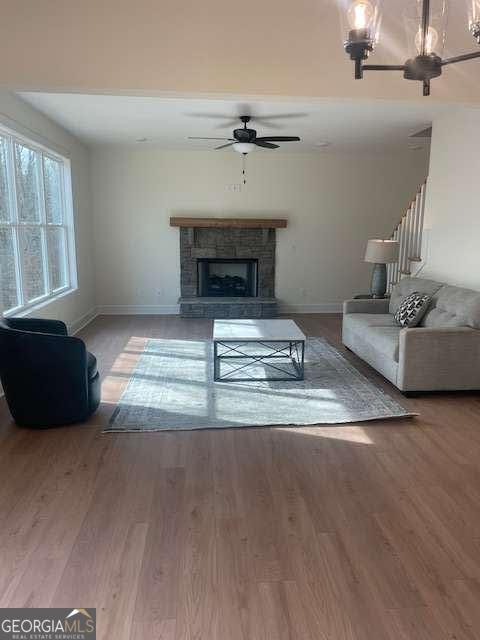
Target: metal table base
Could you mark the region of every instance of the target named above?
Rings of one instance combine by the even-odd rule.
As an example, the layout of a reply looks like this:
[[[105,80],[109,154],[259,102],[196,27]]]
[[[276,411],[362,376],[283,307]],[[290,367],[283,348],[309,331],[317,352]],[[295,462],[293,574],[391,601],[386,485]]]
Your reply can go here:
[[[256,380],[261,381],[298,381],[304,379],[305,340],[299,340],[263,340],[242,342],[238,340],[214,340],[213,344],[214,372],[214,382],[240,382]],[[246,377],[237,377],[232,375],[243,370],[244,374],[248,368],[260,364],[278,372],[278,376],[266,377],[256,377],[252,375]],[[260,345],[264,348],[265,352],[256,354],[245,351],[245,346]],[[221,362],[232,363],[230,370],[223,374],[221,372]],[[293,372],[285,368],[286,358],[293,367]],[[235,360],[248,360],[245,363],[235,366]],[[282,359],[284,363],[276,363],[277,359]],[[219,353],[219,347],[223,350]]]

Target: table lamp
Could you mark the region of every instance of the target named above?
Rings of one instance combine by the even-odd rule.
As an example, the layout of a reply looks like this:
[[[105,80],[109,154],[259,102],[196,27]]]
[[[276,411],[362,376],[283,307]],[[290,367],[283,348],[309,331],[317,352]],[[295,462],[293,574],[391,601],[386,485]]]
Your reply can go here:
[[[399,245],[398,241],[377,239],[370,239],[368,242],[364,260],[367,262],[374,263],[371,285],[371,293],[373,298],[384,298],[387,288],[387,274],[386,263],[394,263],[398,261],[399,251]]]

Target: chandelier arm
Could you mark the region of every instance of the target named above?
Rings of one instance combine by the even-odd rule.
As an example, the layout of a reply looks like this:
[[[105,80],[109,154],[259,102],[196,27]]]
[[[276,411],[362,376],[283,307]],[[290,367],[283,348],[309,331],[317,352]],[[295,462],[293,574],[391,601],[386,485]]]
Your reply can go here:
[[[463,61],[467,61],[471,59],[479,58],[480,56],[480,51],[470,53],[461,55],[449,58],[442,60],[441,65],[443,66]]]
[[[363,65],[362,68],[363,70],[384,71],[404,71],[405,69],[405,65]]]

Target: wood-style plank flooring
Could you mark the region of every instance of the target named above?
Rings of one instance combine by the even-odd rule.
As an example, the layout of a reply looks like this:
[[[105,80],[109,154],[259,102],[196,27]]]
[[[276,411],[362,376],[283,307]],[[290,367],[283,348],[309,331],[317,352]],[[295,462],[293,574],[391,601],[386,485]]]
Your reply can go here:
[[[211,336],[212,322],[165,317],[100,317],[81,333],[98,358],[103,380],[103,405],[88,424],[38,432],[13,426],[3,399],[0,406],[0,607],[42,606],[97,607],[99,638],[105,640],[475,640],[480,639],[480,396],[476,394],[438,394],[406,400],[354,355],[344,352],[359,368],[420,416],[416,419],[308,428],[267,428],[144,434],[101,434],[101,430],[111,414],[147,337],[204,338]],[[322,335],[338,346],[340,337],[340,317],[307,315],[295,317],[308,335]]]

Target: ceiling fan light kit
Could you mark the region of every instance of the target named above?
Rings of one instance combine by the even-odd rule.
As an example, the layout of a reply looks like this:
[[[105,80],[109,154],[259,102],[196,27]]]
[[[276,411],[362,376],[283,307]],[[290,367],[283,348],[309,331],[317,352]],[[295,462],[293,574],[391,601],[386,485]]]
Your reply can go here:
[[[343,6],[341,12],[343,33],[347,35],[344,40],[344,49],[355,64],[355,79],[362,79],[364,71],[403,71],[404,79],[422,82],[424,96],[430,95],[430,81],[441,75],[444,66],[480,57],[479,51],[448,58],[442,58],[446,36],[447,14],[447,0],[410,0],[410,9],[405,16],[405,23],[410,56],[403,65],[364,64],[379,42],[382,16],[382,0],[340,0]],[[476,42],[480,45],[480,0],[466,0],[468,12],[468,27]]]
[[[247,125],[251,120],[253,116],[245,115],[239,117],[244,127],[234,129],[232,138],[190,137],[188,139],[203,140],[223,140],[227,142],[215,148],[215,150],[219,150],[232,147],[234,151],[242,154],[242,165],[243,183],[246,184],[246,172],[245,159],[248,153],[254,151],[258,147],[269,149],[276,149],[280,146],[275,142],[293,142],[300,141],[299,136],[268,136],[258,137],[255,129],[248,128]]]
[[[238,153],[247,154],[255,150],[256,149],[256,145],[252,143],[246,142],[237,142],[232,144],[232,148]]]

